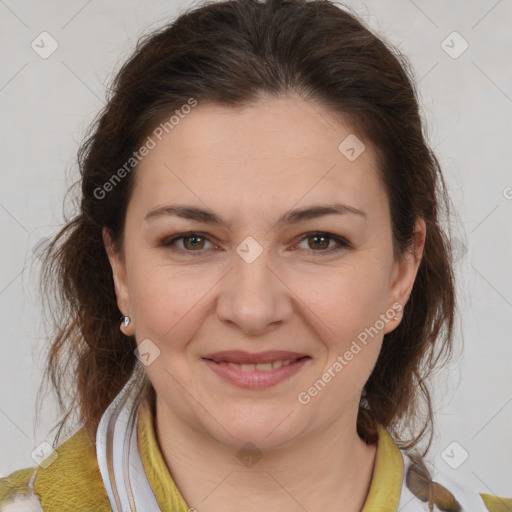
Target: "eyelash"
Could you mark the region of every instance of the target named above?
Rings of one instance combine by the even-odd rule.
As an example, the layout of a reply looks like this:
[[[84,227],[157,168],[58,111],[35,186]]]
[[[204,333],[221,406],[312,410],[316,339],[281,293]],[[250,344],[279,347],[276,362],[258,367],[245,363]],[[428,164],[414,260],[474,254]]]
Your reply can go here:
[[[338,243],[338,247],[322,250],[314,251],[316,250],[309,250],[314,253],[320,253],[320,255],[334,253],[332,252],[337,252],[342,249],[349,249],[353,246],[345,239],[329,233],[327,232],[309,232],[299,240],[298,244],[308,239],[316,236],[321,237],[325,237]],[[204,239],[212,243],[205,234],[198,232],[187,232],[174,236],[169,239],[165,239],[161,244],[163,247],[170,248],[176,241],[188,238],[193,238],[195,237]],[[205,250],[197,250],[197,251],[173,248],[172,251],[183,254],[190,254],[194,256],[200,256]]]

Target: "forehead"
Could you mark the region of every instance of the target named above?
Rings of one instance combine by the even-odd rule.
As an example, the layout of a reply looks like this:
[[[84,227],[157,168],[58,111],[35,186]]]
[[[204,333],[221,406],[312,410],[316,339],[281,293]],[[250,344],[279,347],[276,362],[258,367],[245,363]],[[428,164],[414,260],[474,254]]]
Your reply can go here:
[[[212,159],[221,158],[243,161],[249,159],[273,158],[277,156],[285,156],[291,159],[313,158],[325,162],[331,162],[339,156],[339,145],[347,136],[356,134],[348,121],[319,105],[296,96],[268,97],[254,104],[245,105],[241,107],[227,106],[209,102],[201,103],[179,118],[173,116],[175,125],[167,128],[161,137],[160,150],[164,150],[163,146],[175,153],[176,158],[193,158],[200,155],[207,156]]]
[[[238,205],[254,203],[257,198],[262,208],[276,202],[291,206],[299,201],[343,201],[355,203],[361,208],[386,202],[385,194],[378,175],[376,155],[370,144],[346,122],[320,106],[292,96],[266,99],[252,105],[239,108],[210,103],[200,103],[159,136],[161,141],[151,134],[156,144],[137,166],[135,194],[147,207],[167,204],[184,197],[199,199],[212,206],[225,207],[229,201],[236,201]]]

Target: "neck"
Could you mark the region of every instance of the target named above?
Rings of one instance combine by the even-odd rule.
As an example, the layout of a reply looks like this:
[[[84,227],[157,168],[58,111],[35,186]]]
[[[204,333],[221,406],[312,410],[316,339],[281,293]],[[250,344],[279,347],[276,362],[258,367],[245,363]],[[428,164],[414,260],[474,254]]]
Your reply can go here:
[[[168,412],[157,400],[156,435],[164,459],[177,486],[188,505],[202,512],[232,511],[241,509],[247,512],[265,510],[272,511],[285,510],[293,512],[335,511],[358,512],[362,510],[371,484],[377,445],[367,445],[357,434],[355,421],[350,423],[346,417],[321,432],[313,432],[278,448],[267,450],[263,453],[230,447],[188,425]]]

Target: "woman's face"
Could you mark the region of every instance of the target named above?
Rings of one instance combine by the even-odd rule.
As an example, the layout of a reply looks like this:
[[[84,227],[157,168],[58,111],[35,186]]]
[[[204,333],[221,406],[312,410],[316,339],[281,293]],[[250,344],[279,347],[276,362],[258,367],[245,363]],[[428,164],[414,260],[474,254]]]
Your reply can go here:
[[[147,373],[157,393],[158,420],[187,427],[192,431],[235,447],[250,441],[260,448],[276,447],[332,428],[355,427],[361,391],[376,362],[384,335],[398,325],[418,267],[411,253],[400,262],[394,262],[389,208],[386,193],[377,173],[376,156],[368,141],[320,107],[294,97],[265,99],[253,106],[240,109],[199,103],[169,131],[151,135],[156,144],[141,161],[136,170],[134,191],[127,209],[123,257],[112,252],[107,235],[105,241],[113,268],[119,309],[133,319],[125,334],[135,334]]]

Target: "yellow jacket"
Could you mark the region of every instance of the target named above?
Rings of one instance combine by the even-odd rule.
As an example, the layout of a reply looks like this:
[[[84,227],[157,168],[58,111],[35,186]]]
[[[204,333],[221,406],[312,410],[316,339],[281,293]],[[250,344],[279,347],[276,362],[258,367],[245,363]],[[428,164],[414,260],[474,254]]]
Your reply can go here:
[[[23,497],[32,498],[39,508],[29,509],[47,512],[106,512],[112,510],[103,482],[96,458],[95,446],[87,438],[81,429],[56,448],[57,456],[46,468],[44,462],[38,467],[19,470],[0,480],[0,512],[14,510],[12,506],[16,500],[23,502]],[[162,511],[167,512],[187,512],[191,510],[181,495],[174,482],[165,463],[156,438],[151,410],[148,405],[142,404],[138,433],[140,455],[149,482]],[[379,426],[379,439],[373,478],[363,512],[396,512],[404,483],[403,474],[403,460],[399,449],[386,429]],[[495,497],[484,493],[479,493],[487,510],[493,512],[512,512],[512,499]],[[15,510],[30,510],[22,507]]]

